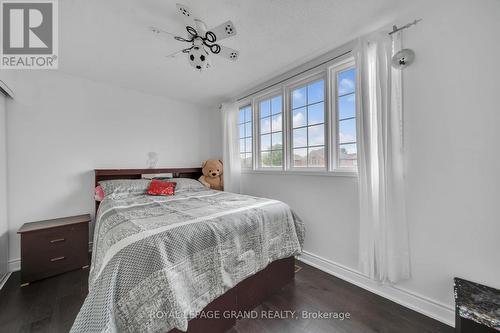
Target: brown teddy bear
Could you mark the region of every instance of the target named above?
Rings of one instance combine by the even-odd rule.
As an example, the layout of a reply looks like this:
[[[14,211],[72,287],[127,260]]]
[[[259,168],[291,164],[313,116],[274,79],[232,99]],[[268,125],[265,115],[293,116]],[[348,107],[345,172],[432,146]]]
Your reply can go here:
[[[223,164],[222,160],[211,159],[206,161],[202,165],[202,170],[203,176],[200,177],[199,180],[202,184],[211,189],[223,191],[224,187],[223,178]]]

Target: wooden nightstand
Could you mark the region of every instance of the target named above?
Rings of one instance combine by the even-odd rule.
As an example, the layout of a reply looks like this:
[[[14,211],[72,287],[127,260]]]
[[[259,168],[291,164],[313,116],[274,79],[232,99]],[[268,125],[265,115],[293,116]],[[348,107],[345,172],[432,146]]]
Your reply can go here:
[[[88,224],[91,219],[89,214],[82,215],[29,223],[25,223],[18,232],[21,236],[21,287],[34,281],[66,272],[72,270],[88,267]]]

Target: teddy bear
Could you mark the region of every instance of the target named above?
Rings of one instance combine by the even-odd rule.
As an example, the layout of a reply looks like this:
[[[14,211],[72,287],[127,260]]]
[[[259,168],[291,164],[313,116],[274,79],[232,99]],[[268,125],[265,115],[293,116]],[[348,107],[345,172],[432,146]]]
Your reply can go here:
[[[198,180],[205,186],[212,189],[217,190],[223,191],[224,187],[223,178],[223,164],[222,160],[211,159],[206,161],[202,163],[202,171],[203,175]]]

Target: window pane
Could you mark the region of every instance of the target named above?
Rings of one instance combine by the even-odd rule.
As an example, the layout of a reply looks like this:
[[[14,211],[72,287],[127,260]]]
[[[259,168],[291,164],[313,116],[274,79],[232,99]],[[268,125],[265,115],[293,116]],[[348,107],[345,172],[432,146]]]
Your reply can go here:
[[[272,134],[272,149],[276,150],[277,149],[281,149],[282,147],[282,132],[277,132]]]
[[[250,122],[245,124],[245,136],[247,137],[251,137],[252,135],[252,123]]]
[[[341,144],[343,145],[339,145],[339,166],[342,167],[356,167],[357,165],[357,148],[356,144]]]
[[[271,135],[269,134],[265,135],[262,135],[261,138],[261,150],[270,150],[271,148]]]
[[[240,124],[245,122],[245,110],[243,109],[242,108],[239,112],[239,122]]]
[[[252,138],[247,138],[245,143],[245,152],[250,153],[252,152]]]
[[[357,145],[355,144],[342,144],[340,145],[339,146],[339,158],[342,159],[357,159]]]
[[[339,96],[344,94],[351,93],[355,91],[355,69],[353,68],[339,73],[338,76],[338,92]]]
[[[343,96],[339,98],[338,102],[338,106],[339,120],[346,119],[344,118],[354,117],[356,116],[355,111],[355,94],[348,94],[350,95]]]
[[[346,160],[343,159],[339,160],[339,167],[347,167],[356,168],[357,166],[357,160]]]
[[[260,129],[262,134],[268,133],[271,132],[271,125],[270,118],[263,118],[265,119],[261,119],[261,127]]]
[[[282,116],[281,114],[277,114],[279,115],[272,116],[272,131],[274,132],[283,130],[282,129]]]
[[[307,165],[307,150],[306,148],[303,148],[299,149],[293,149],[293,163],[295,167],[306,167]]]
[[[321,125],[317,125],[309,127],[308,128],[309,143],[307,144],[310,146],[320,145],[324,145],[324,126],[323,124]]]
[[[283,166],[282,165],[282,151],[280,150],[276,151],[272,151],[271,153],[272,158],[272,166],[277,167]]]
[[[306,87],[301,87],[303,88],[296,89],[292,91],[292,109],[298,108],[306,105]]]
[[[261,102],[260,103],[260,117],[262,118],[266,117],[270,115],[270,100],[266,100]]]
[[[306,108],[304,107],[294,110],[293,111],[293,128],[305,126],[306,124],[307,119],[306,114]]]
[[[273,98],[271,102],[272,106],[271,105],[272,114],[282,113],[282,108],[281,104],[282,98],[281,96],[277,96]]]
[[[311,104],[316,103],[322,101],[324,101],[324,80],[322,80],[312,83],[307,86],[307,95],[308,93],[307,100],[307,104]]]
[[[311,167],[324,167],[325,165],[325,151],[324,147],[315,147],[313,148],[309,148],[308,155],[308,166]]]
[[[261,152],[261,163],[262,167],[267,167],[271,166],[271,152]]]
[[[245,167],[250,168],[252,168],[252,155],[251,153],[247,153],[246,155],[245,153]]]
[[[252,108],[250,106],[245,109],[245,121],[247,122],[252,121]]]
[[[243,152],[245,152],[245,139],[240,139],[240,153]]]
[[[301,129],[297,129],[293,130],[293,147],[303,147],[307,146],[307,128],[299,128]]]
[[[245,167],[245,161],[246,163],[245,159],[245,155],[244,153],[240,153],[240,159],[242,168],[243,167]]]
[[[308,107],[308,125],[311,125],[325,122],[324,107],[324,103],[322,102],[309,106]]]
[[[239,136],[240,138],[244,138],[245,136],[245,125],[243,124],[241,125],[239,125]]]
[[[354,118],[355,119],[351,119],[339,121],[339,142],[342,143],[347,143],[356,142],[356,119]]]

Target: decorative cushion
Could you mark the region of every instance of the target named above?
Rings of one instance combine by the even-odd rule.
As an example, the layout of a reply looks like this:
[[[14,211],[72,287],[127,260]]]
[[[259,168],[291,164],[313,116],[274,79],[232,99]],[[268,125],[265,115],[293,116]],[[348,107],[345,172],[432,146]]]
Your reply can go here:
[[[103,200],[105,195],[103,189],[99,184],[95,189],[95,200],[100,202],[101,201]]]
[[[149,186],[151,181],[146,179],[118,179],[114,180],[99,181],[99,184],[102,188],[104,192],[105,196],[110,196],[114,198],[127,197],[125,196],[145,194]]]
[[[175,189],[177,192],[181,191],[202,190],[206,189],[204,185],[200,182],[194,179],[188,178],[175,178],[171,179],[176,182],[178,184],[177,185]]]
[[[175,182],[163,181],[155,179],[154,178],[151,182],[149,187],[147,191],[147,194],[151,195],[155,195],[166,196],[174,195],[174,192],[176,184]]]

